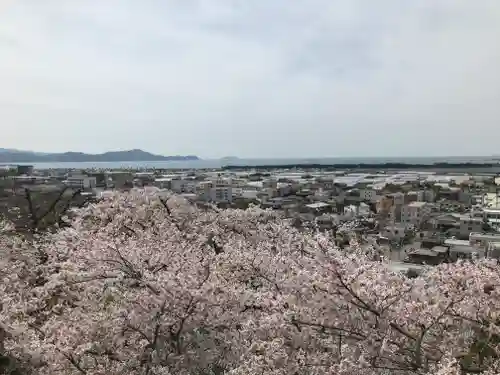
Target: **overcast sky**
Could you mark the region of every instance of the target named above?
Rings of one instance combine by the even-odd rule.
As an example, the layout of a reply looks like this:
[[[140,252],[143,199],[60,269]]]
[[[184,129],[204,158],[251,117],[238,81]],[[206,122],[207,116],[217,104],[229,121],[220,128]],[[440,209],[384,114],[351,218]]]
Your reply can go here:
[[[264,157],[500,155],[500,0],[203,0],[4,0],[0,2],[0,147],[59,152],[68,150],[91,152],[137,148],[161,154],[195,154],[206,158],[226,156]]]

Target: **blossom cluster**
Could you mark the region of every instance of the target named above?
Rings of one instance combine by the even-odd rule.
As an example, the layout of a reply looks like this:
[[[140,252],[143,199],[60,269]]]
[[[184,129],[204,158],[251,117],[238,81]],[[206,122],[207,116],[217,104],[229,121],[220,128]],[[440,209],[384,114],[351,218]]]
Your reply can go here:
[[[496,262],[486,260],[440,265],[413,279],[392,271],[384,259],[376,259],[353,240],[348,248],[338,249],[329,233],[296,230],[278,213],[253,207],[243,210],[198,207],[177,196],[158,196],[155,191],[133,190],[126,193],[114,193],[99,202],[85,206],[72,213],[71,225],[56,232],[25,237],[17,236],[9,225],[1,225],[0,244],[0,356],[13,358],[29,366],[36,374],[139,375],[199,374],[264,375],[338,375],[424,374],[455,375],[467,373],[496,374],[500,372],[500,306],[499,271]]]

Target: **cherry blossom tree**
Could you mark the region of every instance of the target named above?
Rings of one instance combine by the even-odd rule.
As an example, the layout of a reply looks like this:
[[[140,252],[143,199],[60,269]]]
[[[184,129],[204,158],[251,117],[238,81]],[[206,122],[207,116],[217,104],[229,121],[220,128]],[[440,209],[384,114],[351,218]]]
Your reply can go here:
[[[246,210],[219,210],[214,207],[197,207],[176,196],[166,196],[150,190],[133,190],[126,193],[115,193],[100,202],[78,209],[71,216],[70,223],[55,233],[41,233],[27,238],[16,235],[7,224],[0,238],[0,266],[2,306],[0,313],[0,355],[26,364],[36,374],[131,374],[230,374],[234,375],[337,374],[431,374],[450,375],[470,373],[496,374],[500,371],[499,274],[496,262],[489,260],[440,265],[412,280],[392,271],[373,248],[353,242],[341,251],[327,232],[299,231],[277,213],[252,207]]]

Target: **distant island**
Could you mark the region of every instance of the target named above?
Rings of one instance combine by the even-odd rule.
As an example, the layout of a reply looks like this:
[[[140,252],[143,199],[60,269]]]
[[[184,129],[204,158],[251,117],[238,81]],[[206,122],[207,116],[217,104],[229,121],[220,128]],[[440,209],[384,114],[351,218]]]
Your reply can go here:
[[[221,160],[219,161],[224,162],[235,162],[240,160],[241,159],[235,156],[226,156],[219,159]]]
[[[90,154],[79,152],[49,153],[44,153],[0,148],[0,163],[41,163],[78,162],[135,162],[158,161],[187,161],[200,160],[200,158],[194,155],[178,156],[180,155],[170,156],[157,155],[137,149],[122,151],[112,151],[99,154]]]

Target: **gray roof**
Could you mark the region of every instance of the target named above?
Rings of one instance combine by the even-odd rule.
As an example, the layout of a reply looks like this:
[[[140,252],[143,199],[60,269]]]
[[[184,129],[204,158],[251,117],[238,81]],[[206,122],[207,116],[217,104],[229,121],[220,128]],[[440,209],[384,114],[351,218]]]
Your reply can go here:
[[[330,206],[328,203],[322,202],[315,202],[317,203],[313,203],[306,205],[306,207],[311,208],[322,208]]]
[[[481,250],[477,248],[472,246],[458,245],[454,245],[450,247],[450,252],[461,253],[477,253],[481,252]]]
[[[433,252],[440,253],[446,253],[448,251],[448,247],[442,246],[434,246],[432,249]]]
[[[420,249],[415,249],[415,250],[408,253],[408,255],[416,255],[425,256],[434,257],[438,255],[438,253],[428,249],[422,248],[418,248]]]
[[[388,266],[389,270],[396,272],[406,272],[410,270],[420,271],[424,271],[430,267],[416,264],[397,262],[391,262]]]

